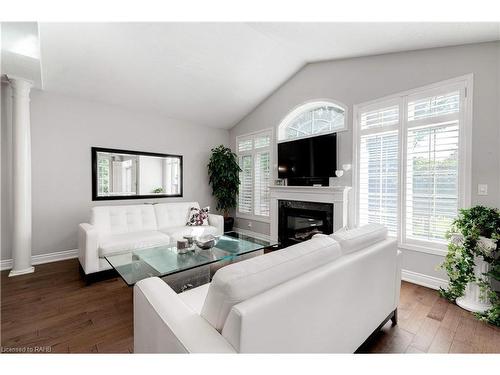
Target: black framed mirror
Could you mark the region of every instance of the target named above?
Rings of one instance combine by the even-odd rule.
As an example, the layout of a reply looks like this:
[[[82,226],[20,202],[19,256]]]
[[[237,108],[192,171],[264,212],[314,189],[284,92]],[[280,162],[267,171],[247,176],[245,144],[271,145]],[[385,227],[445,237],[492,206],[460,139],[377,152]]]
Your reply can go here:
[[[146,198],[183,197],[183,155],[176,155],[114,149],[91,147],[92,159],[92,200],[142,199]]]

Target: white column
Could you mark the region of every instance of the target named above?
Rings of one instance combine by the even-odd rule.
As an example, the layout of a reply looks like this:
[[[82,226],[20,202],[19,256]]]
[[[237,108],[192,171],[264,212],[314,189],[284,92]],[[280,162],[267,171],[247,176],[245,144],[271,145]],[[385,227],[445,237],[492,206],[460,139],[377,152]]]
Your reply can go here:
[[[8,276],[14,276],[34,272],[34,268],[31,264],[32,215],[31,208],[31,150],[30,127],[30,90],[32,86],[32,82],[22,79],[14,78],[10,78],[12,93],[12,180],[13,215],[12,219],[13,235],[12,241],[13,247],[12,251],[13,261],[13,267]]]
[[[488,310],[492,307],[488,297],[485,298],[481,292],[479,285],[475,282],[469,282],[467,285],[463,296],[456,299],[457,305],[468,311],[482,313]],[[482,257],[475,256],[474,259],[475,266],[474,267],[474,277],[489,280],[489,278],[485,278],[484,275],[485,273],[489,272],[489,264],[485,262]]]

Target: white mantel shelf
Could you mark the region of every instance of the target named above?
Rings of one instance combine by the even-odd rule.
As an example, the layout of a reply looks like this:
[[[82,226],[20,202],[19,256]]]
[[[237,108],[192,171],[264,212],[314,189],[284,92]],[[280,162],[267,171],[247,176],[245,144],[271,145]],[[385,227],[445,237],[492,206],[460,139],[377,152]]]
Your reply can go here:
[[[333,213],[334,223],[334,231],[343,227],[348,226],[349,222],[348,218],[349,208],[349,193],[352,187],[344,186],[280,186],[274,185],[270,187],[271,231],[271,238],[274,242],[278,240],[278,201],[283,200],[304,201],[309,202],[330,203],[334,205]]]
[[[337,194],[343,194],[350,191],[352,187],[344,186],[285,186],[273,185],[269,187],[271,192],[281,192],[279,191],[286,192],[306,192],[326,194],[330,193]]]

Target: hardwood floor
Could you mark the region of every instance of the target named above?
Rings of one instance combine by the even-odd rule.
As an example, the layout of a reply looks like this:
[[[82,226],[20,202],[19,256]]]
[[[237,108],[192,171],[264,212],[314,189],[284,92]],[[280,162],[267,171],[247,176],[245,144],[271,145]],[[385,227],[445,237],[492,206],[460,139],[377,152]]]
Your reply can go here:
[[[389,323],[384,326],[377,336],[368,346],[366,351],[373,353],[500,353],[500,328],[478,321],[473,315],[444,299],[440,298],[437,291],[403,281],[401,291],[400,304],[398,309],[399,319],[398,325],[393,327]]]
[[[23,348],[34,351],[49,352],[73,352],[128,353],[133,351],[133,329],[132,290],[119,277],[86,286],[78,273],[78,261],[75,259],[36,266],[36,273],[10,278],[7,271],[1,272],[1,344],[4,352]],[[364,353],[500,353],[500,329],[475,320],[471,314],[440,298],[435,290],[403,282],[399,310],[399,325],[393,326],[388,322],[370,343],[365,346]]]
[[[87,286],[80,278],[77,259],[65,261],[36,266],[36,271],[32,274],[8,278],[8,271],[2,271],[1,278],[1,347],[38,347],[42,350],[46,347],[50,347],[52,352],[104,352],[108,353],[133,352],[133,305],[132,290],[119,278],[110,279]]]

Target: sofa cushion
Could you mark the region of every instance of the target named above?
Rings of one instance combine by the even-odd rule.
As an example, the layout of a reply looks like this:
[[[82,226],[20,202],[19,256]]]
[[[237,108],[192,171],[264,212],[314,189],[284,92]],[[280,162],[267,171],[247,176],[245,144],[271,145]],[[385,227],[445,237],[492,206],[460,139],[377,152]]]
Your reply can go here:
[[[304,273],[321,266],[338,258],[341,254],[339,245],[331,238],[327,236],[312,239],[290,247],[223,267],[216,272],[210,285],[207,296],[201,314],[213,327],[221,332],[228,314],[233,306],[249,298],[259,294]]]
[[[353,229],[342,229],[332,234],[331,237],[339,243],[343,254],[346,254],[354,252],[370,246],[387,238],[387,228],[383,225],[373,223],[375,224],[369,224]]]
[[[158,225],[158,229],[162,230],[162,229],[166,228],[177,227],[185,226],[188,219],[191,208],[194,207],[199,208],[199,204],[196,202],[175,202],[171,203],[163,203],[155,204],[154,208],[156,215]]]
[[[153,205],[147,204],[139,205],[115,206],[97,206],[92,208],[91,223],[97,230],[101,234],[118,234],[135,232],[152,231],[157,230],[157,224],[155,212]]]
[[[200,226],[186,226],[182,226],[167,228],[162,229],[161,232],[166,234],[170,237],[172,241],[176,241],[183,238],[183,236],[187,235],[200,236],[210,234],[217,235],[217,228],[213,226],[208,225]]]
[[[146,247],[151,247],[170,244],[171,240],[170,237],[164,233],[157,231],[146,231],[142,232],[137,232],[116,234],[101,236],[99,239],[99,247],[98,252],[100,257],[122,253]]]
[[[208,225],[208,217],[210,208],[208,206],[204,208],[192,207],[190,210],[189,217],[187,222],[186,225],[193,226],[197,226]]]

